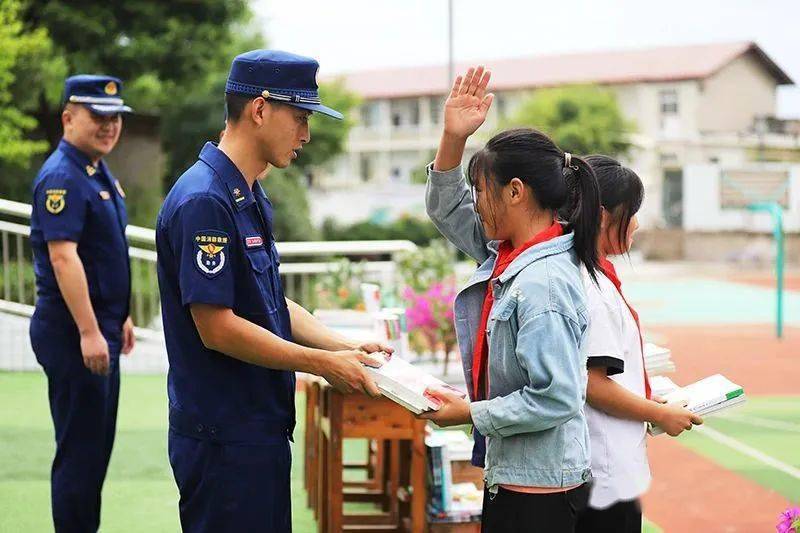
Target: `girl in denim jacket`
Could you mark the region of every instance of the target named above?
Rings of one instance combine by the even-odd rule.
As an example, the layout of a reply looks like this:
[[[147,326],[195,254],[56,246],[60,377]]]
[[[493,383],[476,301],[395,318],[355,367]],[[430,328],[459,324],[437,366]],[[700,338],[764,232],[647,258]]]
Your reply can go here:
[[[588,432],[584,413],[587,373],[582,341],[588,325],[581,266],[593,277],[598,265],[596,242],[600,212],[599,193],[593,171],[583,160],[562,151],[546,135],[531,129],[508,130],[495,136],[469,160],[467,180],[460,166],[467,139],[484,121],[494,95],[485,93],[491,75],[480,66],[457,78],[445,104],[444,130],[437,155],[429,171],[426,205],[428,214],[444,236],[481,265],[454,301],[456,328],[471,403],[442,391],[431,391],[443,404],[438,411],[423,415],[441,426],[474,423],[477,444],[486,437],[483,532],[528,531],[571,532],[588,497],[590,458]],[[567,213],[563,224],[556,219],[559,209]]]

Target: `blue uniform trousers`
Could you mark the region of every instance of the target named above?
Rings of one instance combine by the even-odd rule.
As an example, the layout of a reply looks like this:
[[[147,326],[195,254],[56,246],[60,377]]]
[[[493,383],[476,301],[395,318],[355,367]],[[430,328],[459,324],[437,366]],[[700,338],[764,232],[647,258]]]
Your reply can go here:
[[[169,433],[169,458],[180,493],[179,507],[182,530],[186,533],[290,533],[292,529],[290,484],[291,454],[289,440],[285,434],[254,444],[224,443],[212,439],[181,434],[171,429]],[[205,430],[200,425],[198,434]]]
[[[33,349],[48,378],[48,397],[55,431],[56,451],[51,471],[51,495],[53,520],[56,533],[96,533],[100,522],[101,493],[114,441],[120,382],[119,365],[120,348],[109,342],[110,358],[110,371],[108,376],[98,376],[91,373],[83,364],[78,334],[54,331],[34,316],[30,330]]]

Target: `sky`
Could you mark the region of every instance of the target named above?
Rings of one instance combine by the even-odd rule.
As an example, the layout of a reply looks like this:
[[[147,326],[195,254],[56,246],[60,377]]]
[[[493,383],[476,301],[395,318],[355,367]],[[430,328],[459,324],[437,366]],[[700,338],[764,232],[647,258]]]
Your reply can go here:
[[[456,61],[476,61],[510,57],[583,51],[637,48],[666,45],[753,40],[796,82],[800,82],[800,0],[674,0],[657,2],[649,0],[561,0],[545,2],[540,0],[452,0],[454,55]],[[447,0],[252,0],[252,7],[271,47],[314,57],[321,62],[320,76],[386,67],[443,64],[448,58]],[[800,118],[800,88],[783,86],[778,92],[778,115],[785,118]]]

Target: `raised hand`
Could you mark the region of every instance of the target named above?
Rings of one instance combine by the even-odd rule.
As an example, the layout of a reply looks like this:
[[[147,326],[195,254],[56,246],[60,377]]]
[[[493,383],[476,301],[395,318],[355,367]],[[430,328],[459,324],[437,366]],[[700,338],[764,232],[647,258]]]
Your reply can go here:
[[[452,137],[465,139],[476,131],[484,122],[494,97],[492,93],[485,93],[492,73],[480,65],[476,68],[470,68],[464,76],[458,76],[454,82],[452,89],[444,105],[444,134]]]

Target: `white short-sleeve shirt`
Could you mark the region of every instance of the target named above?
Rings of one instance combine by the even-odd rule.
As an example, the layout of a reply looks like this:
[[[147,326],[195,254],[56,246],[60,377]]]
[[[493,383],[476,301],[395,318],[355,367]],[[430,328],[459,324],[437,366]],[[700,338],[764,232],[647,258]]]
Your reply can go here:
[[[594,509],[604,509],[620,501],[636,499],[648,489],[651,479],[646,450],[646,423],[617,418],[592,407],[587,403],[585,409],[590,436],[593,482],[589,504]],[[642,350],[638,327],[627,305],[611,281],[601,273],[597,271],[597,286],[584,269],[584,280],[589,318],[589,324],[584,345],[587,352],[587,366],[592,367],[606,367],[610,378],[633,393],[645,398]]]

